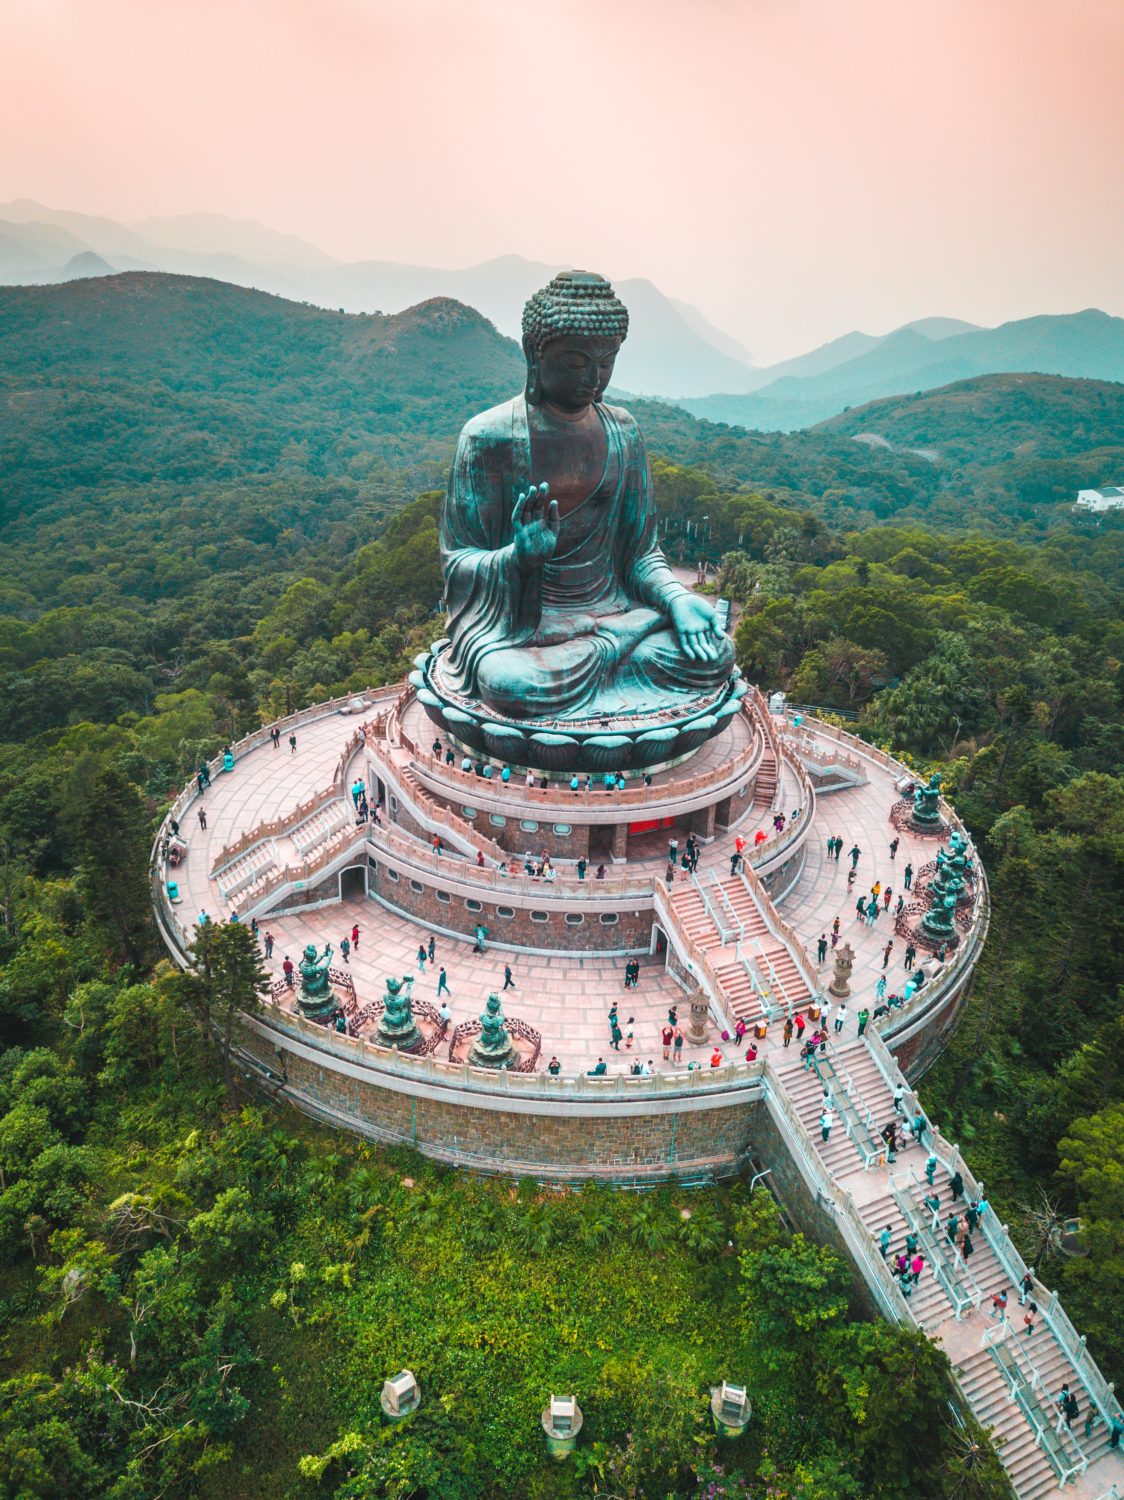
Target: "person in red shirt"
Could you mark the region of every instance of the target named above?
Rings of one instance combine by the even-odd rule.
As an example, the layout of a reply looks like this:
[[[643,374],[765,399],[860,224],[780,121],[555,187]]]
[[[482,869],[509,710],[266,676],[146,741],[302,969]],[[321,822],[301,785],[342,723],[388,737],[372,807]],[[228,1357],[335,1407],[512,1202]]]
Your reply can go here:
[[[797,1034],[798,1045],[801,1043],[806,1026],[806,1022],[802,1013],[797,1012],[794,1018]]]
[[[762,830],[758,830],[755,836],[755,845],[759,845],[766,840],[766,833]]]
[[[358,925],[354,923],[351,934],[352,949],[357,950],[359,943],[360,929]]]
[[[719,1047],[716,1045],[711,1055],[710,1064],[712,1068],[720,1066],[723,1061],[723,1056]]]
[[[751,1043],[745,1054],[745,1061],[752,1062],[756,1060],[758,1055],[758,1049],[755,1043]]]
[[[283,971],[286,983],[291,987],[293,986],[294,966],[289,956],[286,956],[283,962]]]
[[[669,1025],[665,1024],[661,1032],[661,1037],[664,1059],[668,1061],[674,1034],[673,1028]]]

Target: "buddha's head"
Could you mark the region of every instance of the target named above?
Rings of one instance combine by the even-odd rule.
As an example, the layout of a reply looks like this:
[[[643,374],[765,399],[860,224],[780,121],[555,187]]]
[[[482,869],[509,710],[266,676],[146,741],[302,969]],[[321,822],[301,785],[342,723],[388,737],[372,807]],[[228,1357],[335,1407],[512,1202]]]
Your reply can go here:
[[[308,944],[304,950],[304,958],[308,961],[314,961],[318,955],[316,947],[312,944]]]
[[[628,330],[628,311],[615,295],[610,283],[596,273],[574,270],[561,273],[546,287],[535,293],[525,305],[522,322],[522,344],[527,363],[526,397],[533,405],[546,401],[567,412],[578,413],[602,398],[612,375],[615,360]]]

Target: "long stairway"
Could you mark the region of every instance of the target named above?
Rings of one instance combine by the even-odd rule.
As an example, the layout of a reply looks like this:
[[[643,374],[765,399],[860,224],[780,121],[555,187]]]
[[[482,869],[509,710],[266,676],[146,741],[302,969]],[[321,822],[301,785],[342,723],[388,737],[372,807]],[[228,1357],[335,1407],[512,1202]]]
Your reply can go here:
[[[770,1056],[783,1087],[829,1171],[852,1199],[874,1242],[888,1226],[892,1237],[887,1257],[891,1264],[906,1248],[906,1235],[913,1233],[926,1263],[916,1286],[903,1301],[909,1318],[944,1347],[975,1417],[990,1432],[1019,1500],[1039,1500],[1062,1489],[1077,1496],[1107,1497],[1124,1476],[1121,1454],[1109,1451],[1106,1423],[1099,1417],[1087,1438],[1083,1429],[1093,1398],[1083,1379],[1080,1359],[1072,1359],[1041,1314],[1031,1335],[1025,1335],[1017,1293],[982,1224],[972,1236],[974,1251],[966,1262],[947,1234],[948,1213],[957,1212],[962,1237],[966,1201],[953,1198],[948,1170],[938,1162],[931,1189],[926,1178],[929,1145],[911,1142],[889,1160],[880,1130],[896,1117],[908,1137],[907,1121],[895,1112],[892,1092],[867,1041],[854,1035],[852,1020],[847,1041],[837,1037],[807,1067],[795,1044]],[[1082,1408],[1070,1431],[1059,1415],[1055,1399],[1066,1382]],[[827,1090],[835,1119],[825,1143],[819,1126]],[[1005,1290],[1009,1296],[1005,1320],[993,1315],[992,1295]],[[941,1201],[936,1216],[923,1200],[934,1191]]]

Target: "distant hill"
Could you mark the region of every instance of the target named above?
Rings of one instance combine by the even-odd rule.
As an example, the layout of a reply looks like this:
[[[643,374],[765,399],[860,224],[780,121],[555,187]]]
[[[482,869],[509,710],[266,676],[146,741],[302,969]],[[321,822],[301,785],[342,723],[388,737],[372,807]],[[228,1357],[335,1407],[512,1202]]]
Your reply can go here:
[[[997,374],[966,380],[917,395],[882,399],[818,424],[812,431],[881,441],[896,449],[923,453],[934,461],[962,466],[989,466],[1013,460],[1072,459],[1076,454],[1124,445],[1124,384],[1041,375]]]
[[[847,409],[882,397],[933,389],[977,375],[1008,372],[1032,372],[1111,381],[1124,380],[1124,320],[1091,308],[1076,314],[1042,316],[1006,323],[994,329],[973,330],[935,339],[924,331],[925,321],[896,331],[872,347],[816,373],[784,375],[748,395],[731,394],[682,401],[683,407],[696,415],[760,430],[788,431],[814,425]]]
[[[26,199],[0,205],[0,283],[39,284],[67,279],[67,263],[80,251],[92,251],[120,270],[155,270],[216,279],[343,311],[394,313],[436,297],[451,298],[479,310],[502,332],[518,338],[522,308],[529,295],[564,266],[505,256],[463,269],[418,266],[382,261],[341,262],[299,239],[250,221],[213,214],[193,214],[147,219],[129,227],[107,218],[53,209]],[[753,384],[749,356],[734,339],[709,323],[699,310],[668,298],[648,280],[635,278],[617,281],[617,290],[632,313],[634,330],[623,349],[618,371],[622,386],[648,394],[690,396],[720,389],[745,390]]]
[[[372,537],[405,502],[444,483],[458,432],[467,417],[519,391],[524,372],[521,350],[480,313],[450,299],[432,299],[397,315],[340,314],[216,280],[134,272],[33,287],[0,287],[0,527],[8,546],[0,576],[0,614],[95,599],[184,597],[204,581],[229,634],[243,628],[225,613],[224,578],[238,574],[243,609],[267,581],[315,547],[326,570]],[[1026,416],[1014,411],[1015,396],[972,409],[954,389],[939,424],[940,403],[909,416],[903,401],[815,431],[761,434],[697,419],[676,405],[640,400],[630,403],[652,451],[661,503],[691,493],[705,512],[707,493],[758,492],[846,529],[906,518],[956,526],[1044,526],[1063,505],[1068,513],[1077,484],[1119,477],[1094,471],[1085,451],[1114,425],[1114,389],[1063,380]],[[1019,443],[1030,441],[1057,458],[1019,458]],[[906,450],[927,445],[939,449],[935,461]],[[737,544],[737,533],[712,539],[719,550]],[[875,445],[853,440],[860,431],[877,434]],[[968,464],[974,434],[979,462]]]

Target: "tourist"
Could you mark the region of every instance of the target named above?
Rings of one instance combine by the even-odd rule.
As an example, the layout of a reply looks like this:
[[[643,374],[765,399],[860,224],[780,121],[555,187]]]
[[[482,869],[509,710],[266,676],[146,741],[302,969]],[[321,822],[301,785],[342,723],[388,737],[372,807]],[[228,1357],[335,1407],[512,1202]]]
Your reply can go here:
[[[285,956],[282,967],[285,980],[290,988],[294,986],[294,966],[289,956]]]
[[[1023,1318],[1025,1336],[1030,1337],[1034,1330],[1036,1317],[1038,1312],[1038,1307],[1036,1301],[1030,1300],[1027,1310]],[[1088,1430],[1085,1436],[1089,1436]]]
[[[867,1025],[870,1019],[870,1010],[864,1007],[858,1014],[858,1028],[857,1033],[860,1038],[863,1036]]]
[[[950,1178],[949,1185],[951,1192],[951,1200],[954,1204],[957,1199],[962,1197],[964,1185],[962,1175],[957,1168]]]
[[[876,984],[876,998],[879,1003],[884,999],[887,987],[887,981],[885,975],[881,975]]]
[[[627,1051],[632,1049],[634,1038],[634,1033],[633,1028],[635,1024],[635,1018],[631,1015],[626,1022],[625,1046]]]
[[[796,1030],[798,1045],[802,1043],[806,1024],[806,1020],[802,1012],[797,1011],[793,1019]]]
[[[820,1023],[820,1030],[826,1035],[828,1025],[831,1018],[832,1010],[832,1005],[830,1000],[825,1000],[821,1008]]]
[[[950,1244],[955,1244],[956,1237],[959,1227],[959,1221],[958,1216],[954,1213],[949,1213],[946,1223],[946,1235],[947,1239]]]
[[[437,989],[436,993],[439,996],[443,994],[451,995],[451,991],[449,987],[445,968],[442,966],[439,970]]]
[[[908,1272],[910,1259],[909,1255],[902,1253],[895,1258],[892,1274],[901,1279],[905,1278]]]
[[[503,990],[516,987],[513,977],[513,972],[510,964],[505,963],[504,970],[504,979]]]
[[[500,778],[503,783],[506,784],[510,781],[511,775],[510,767],[506,764],[504,764],[501,769]]]
[[[350,944],[349,940],[345,935],[338,946],[345,962],[349,964]]]
[[[640,1072],[642,1076],[651,1076],[653,1072],[653,1065],[652,1060],[648,1060],[648,1061],[640,1065]]]
[[[873,898],[868,901],[866,917],[867,925],[873,925],[877,919],[879,914],[879,910],[877,900]]]
[[[849,892],[853,885],[856,878],[856,872],[853,867],[848,873],[847,880],[847,888]]]
[[[889,847],[890,857],[892,861],[896,858],[896,854],[898,849],[900,840],[896,835],[895,837],[890,843]]]
[[[885,1260],[892,1241],[892,1233],[891,1228],[888,1224],[879,1235],[879,1246],[882,1259]]]
[[[744,1019],[739,1017],[735,1024],[734,1031],[734,1040],[739,1046],[745,1035],[747,1028]]]
[[[425,973],[425,966],[427,958],[427,953],[426,949],[423,945],[419,944],[416,957],[417,964],[422,975]]]
[[[783,1047],[787,1048],[791,1041],[793,1033],[793,1018],[790,1016],[785,1019],[783,1034]]]
[[[438,1013],[441,1020],[446,1027],[452,1022],[452,1013],[447,1001],[443,1000],[438,1009]]]
[[[455,763],[455,753],[451,746],[446,748],[445,757],[444,757],[446,766],[453,766]]]
[[[893,939],[889,939],[885,945],[883,951],[882,968],[886,969],[888,965],[889,959],[894,946]]]
[[[751,1042],[745,1054],[745,1061],[749,1063],[756,1062],[758,1055],[758,1049],[755,1042]]]
[[[904,1114],[903,1103],[904,1097],[906,1090],[904,1083],[900,1083],[893,1089],[893,1103],[896,1114]]]
[[[819,1032],[813,1032],[812,1036],[802,1049],[802,1054],[804,1057],[804,1070],[806,1071],[811,1067],[819,1037]]]
[[[442,843],[439,835],[435,833],[432,837],[431,841],[433,850],[435,856],[440,856],[442,852]]]
[[[754,843],[755,847],[757,847],[766,840],[766,835],[764,831],[759,829],[755,834]]]
[[[896,1159],[896,1153],[898,1146],[896,1131],[896,1123],[890,1120],[880,1133],[886,1146],[888,1162],[893,1163]]]
[[[713,1049],[710,1060],[710,1066],[713,1068],[720,1066],[723,1061],[723,1056],[719,1046],[716,1044]]]
[[[735,878],[743,858],[741,854],[735,850],[730,857],[730,876]]]
[[[904,872],[904,887],[906,891],[910,890],[913,874],[913,868],[911,863],[907,863]]]
[[[938,1195],[934,1192],[922,1200],[924,1205],[929,1211],[932,1217],[931,1228],[934,1232],[939,1221],[940,1200]]]
[[[477,924],[475,928],[475,941],[473,949],[473,953],[482,955],[485,951],[485,940],[488,934],[489,929],[483,924]]]
[[[1025,1304],[1034,1287],[1034,1269],[1032,1266],[1023,1276],[1020,1283],[1019,1301],[1021,1305]]]
[[[930,1153],[926,1162],[925,1171],[925,1176],[930,1187],[934,1186],[935,1173],[938,1165],[938,1159],[935,1154]],[[910,1125],[911,1132],[913,1132],[913,1124]],[[922,1118],[919,1114],[916,1118]]]
[[[910,1123],[910,1131],[914,1138],[918,1144],[922,1144],[922,1136],[926,1127],[926,1121],[923,1113],[919,1110],[914,1116]]]
[[[865,906],[866,898],[861,894],[856,903],[856,913],[860,923],[864,920],[866,915]]]
[[[988,1201],[981,1191],[976,1204],[976,1210],[981,1221],[987,1212],[989,1207]]]
[[[916,956],[916,947],[911,940],[905,949],[904,960],[904,967],[907,972],[912,970]]]
[[[1064,1404],[1063,1411],[1067,1429],[1072,1427],[1073,1420],[1079,1415],[1080,1409],[1079,1404],[1074,1394],[1071,1391],[1068,1395]]]
[[[281,734],[280,729],[278,725],[274,725],[270,732],[270,738],[274,749],[279,749]]]
[[[820,1117],[820,1124],[822,1141],[826,1143],[829,1139],[831,1130],[835,1122],[835,1115],[833,1110],[829,1107],[824,1109]]]
[[[606,876],[606,867],[604,864],[600,864],[596,872],[596,880],[604,880]]]
[[[589,1076],[604,1076],[607,1072],[607,1066],[603,1058],[599,1057],[594,1068],[589,1071]]]
[[[264,949],[266,960],[271,959],[275,940],[271,932],[267,931],[264,935]]]
[[[992,1310],[989,1316],[993,1319],[997,1318],[1000,1323],[1005,1322],[1008,1297],[1006,1289],[1002,1288],[992,1295]]]
[[[842,851],[844,842],[843,838],[840,836],[835,839],[835,851],[834,858],[835,862],[838,862]]]
[[[822,932],[818,941],[818,961],[821,965],[826,957],[828,944],[826,932]]]
[[[673,1046],[673,1061],[675,1065],[680,1065],[682,1058],[684,1035],[682,1030],[676,1027]]]
[[[527,788],[534,788],[534,774],[532,770],[528,769],[526,773],[525,784]]]
[[[297,738],[295,733],[289,735],[289,741],[291,755],[295,755],[297,747]]]
[[[200,806],[197,812],[198,819],[200,824],[201,830],[205,831],[207,826],[207,815],[204,807]]]
[[[856,843],[849,852],[852,863],[852,869],[855,869],[861,854],[861,849]]]
[[[900,917],[904,909],[904,897],[899,894],[896,901],[894,911],[895,918]]]
[[[1121,1436],[1124,1436],[1124,1416],[1117,1412],[1112,1415],[1110,1434],[1108,1442],[1109,1449],[1118,1450],[1120,1443]]]
[[[431,752],[435,759],[439,759],[442,754],[442,745],[439,738],[435,738],[431,747]]]
[[[977,1228],[980,1216],[977,1202],[973,1199],[968,1204],[965,1213],[966,1219],[970,1232],[975,1232]]]
[[[610,1045],[612,1049],[620,1052],[620,1041],[624,1038],[620,1027],[616,1003],[614,1002],[608,1016],[611,1034]]]
[[[435,958],[435,936],[431,934],[428,940],[427,951],[428,959],[432,962]]]
[[[673,1003],[669,1008],[667,1017],[668,1023],[674,1026],[678,1026],[677,1006]]]
[[[588,861],[583,857],[578,859],[577,864],[577,875],[579,880],[584,881],[588,864]]]
[[[921,1273],[926,1263],[925,1257],[918,1253],[913,1256],[910,1264],[910,1268],[912,1279],[914,1286],[918,1284]]]
[[[548,1066],[548,1073],[553,1076],[557,1076],[560,1072],[560,1063],[556,1056],[552,1056]]]
[[[969,1233],[966,1230],[961,1242],[960,1251],[962,1258],[966,1264],[974,1252],[974,1246]]]
[[[883,904],[883,910],[888,910],[892,896],[892,889],[888,885],[883,892],[882,898]]]
[[[580,783],[578,775],[575,773],[572,777],[570,783],[570,788],[572,792],[576,794],[580,788]]]
[[[671,1047],[674,1037],[674,1032],[672,1027],[665,1023],[661,1031],[661,1035],[662,1053],[664,1060],[669,1060]]]
[[[205,909],[201,909],[196,920],[198,925],[201,927],[208,925],[210,918]]]
[[[834,1023],[834,1030],[837,1035],[841,1032],[848,1016],[848,1009],[845,1002],[841,1002],[838,1009]]]

